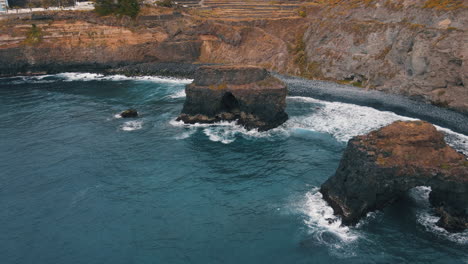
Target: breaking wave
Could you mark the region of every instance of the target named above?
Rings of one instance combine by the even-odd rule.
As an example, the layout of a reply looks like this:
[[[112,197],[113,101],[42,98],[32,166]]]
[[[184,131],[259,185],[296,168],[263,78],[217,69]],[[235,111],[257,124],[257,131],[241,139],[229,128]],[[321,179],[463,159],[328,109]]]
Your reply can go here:
[[[289,101],[294,102],[305,103],[310,105],[311,114],[291,117],[287,126],[304,129],[330,134],[337,140],[342,142],[346,142],[353,137],[358,135],[362,135],[398,120],[416,120],[416,119],[400,116],[392,112],[380,111],[373,108],[338,102],[329,102],[307,97],[288,97]]]
[[[275,140],[280,137],[285,137],[289,135],[289,133],[283,125],[279,127],[265,132],[260,132],[256,129],[250,130],[245,129],[243,126],[239,125],[234,121],[230,122],[226,121],[217,122],[212,124],[202,124],[198,123],[194,124],[186,124],[181,121],[172,120],[170,123],[172,126],[183,127],[190,130],[203,129],[203,133],[213,142],[219,142],[225,144],[229,144],[233,142],[240,137],[247,139],[260,139]],[[175,138],[181,139],[188,138],[183,136],[178,136]],[[183,132],[183,135],[187,135],[187,132]],[[190,133],[189,136],[193,134],[194,133]]]
[[[30,76],[23,76],[7,78],[3,78],[2,80],[7,80],[7,83],[12,84],[39,83],[67,82],[80,81],[141,81],[161,83],[187,84],[192,82],[192,79],[174,78],[169,77],[149,76],[133,76],[131,77],[123,75],[108,75],[93,73],[65,72],[67,73],[62,73],[50,75]]]
[[[186,97],[185,89],[183,89],[171,95],[170,94],[170,98],[182,98]]]
[[[374,108],[338,102],[329,102],[307,97],[288,97],[288,112],[290,112],[290,118],[286,123],[279,127],[265,132],[260,132],[256,130],[247,130],[241,126],[235,124],[235,122],[221,122],[213,124],[201,124],[187,125],[182,122],[171,121],[171,125],[180,126],[193,129],[204,128],[204,133],[212,141],[228,144],[233,142],[238,138],[256,139],[260,138],[273,140],[290,136],[302,136],[306,131],[323,133],[330,135],[340,142],[344,143],[355,136],[365,134],[399,120],[407,121],[416,119],[398,115],[392,112],[386,111],[380,111]],[[468,155],[468,136],[454,132],[449,129],[436,126],[436,128],[445,134],[447,143],[456,149],[463,152]],[[296,108],[301,108],[300,112],[304,112],[304,108],[308,109],[308,114],[304,115],[294,115]]]
[[[327,246],[330,250],[334,254],[346,257],[353,256],[355,251],[356,243],[358,239],[363,238],[363,233],[355,228],[343,226],[340,217],[333,215],[333,210],[323,198],[322,194],[319,192],[319,188],[315,188],[308,192],[303,200],[299,204],[299,211],[305,216],[304,223],[306,225],[308,234],[310,235],[313,242],[316,243]]]

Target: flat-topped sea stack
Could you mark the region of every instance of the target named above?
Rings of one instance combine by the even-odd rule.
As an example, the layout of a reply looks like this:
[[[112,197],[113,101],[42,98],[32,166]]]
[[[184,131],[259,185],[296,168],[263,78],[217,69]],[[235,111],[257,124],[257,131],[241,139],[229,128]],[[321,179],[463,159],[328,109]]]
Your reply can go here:
[[[196,71],[193,83],[186,86],[186,100],[182,112],[177,119],[189,124],[198,123],[212,123],[222,121],[236,121],[248,129],[256,129],[263,131],[274,128],[282,124],[287,120],[288,116],[285,112],[287,89],[286,85],[278,79],[270,75],[268,71],[260,67],[248,66],[203,66]]]
[[[443,133],[437,131],[435,127],[427,122],[419,121],[406,122],[399,121],[363,136],[354,137],[349,141],[343,157],[335,175],[328,179],[320,188],[324,198],[334,210],[335,214],[341,216],[344,224],[349,225],[355,224],[370,211],[378,210],[383,208],[403,195],[411,188],[419,186],[430,186],[432,190],[430,194],[430,202],[434,208],[434,212],[441,217],[437,224],[449,231],[453,232],[462,231],[468,227],[468,162],[466,157],[446,144]]]

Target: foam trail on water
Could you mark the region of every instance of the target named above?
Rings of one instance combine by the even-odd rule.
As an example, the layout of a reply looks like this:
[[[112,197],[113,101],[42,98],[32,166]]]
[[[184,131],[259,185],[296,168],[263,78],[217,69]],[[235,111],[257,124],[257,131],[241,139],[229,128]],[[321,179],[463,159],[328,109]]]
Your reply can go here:
[[[121,130],[126,131],[132,131],[141,129],[143,126],[143,121],[127,121],[121,126]]]
[[[6,78],[7,79],[11,79],[13,80],[9,83],[12,84],[22,84],[31,83],[36,84],[51,83],[56,82],[55,80],[45,79],[46,78],[52,76],[50,75],[45,75],[41,76],[25,76]]]
[[[422,186],[413,188],[409,192],[410,196],[416,203],[418,207],[416,210],[416,215],[418,223],[422,225],[428,231],[443,239],[446,239],[464,245],[468,245],[468,229],[460,233],[451,233],[440,227],[436,225],[436,224],[440,217],[434,215],[431,209],[429,201],[429,195],[431,191],[431,188],[426,186]]]
[[[187,131],[182,133],[182,134],[175,136],[174,138],[178,140],[189,138],[190,136],[196,132],[196,130],[195,129],[191,129]]]

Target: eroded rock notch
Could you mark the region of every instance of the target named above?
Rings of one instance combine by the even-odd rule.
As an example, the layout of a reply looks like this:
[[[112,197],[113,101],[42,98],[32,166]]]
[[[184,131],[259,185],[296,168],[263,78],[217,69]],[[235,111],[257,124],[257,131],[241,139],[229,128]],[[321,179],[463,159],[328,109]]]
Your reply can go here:
[[[182,112],[177,119],[189,124],[198,123],[212,123],[225,120],[230,121],[238,120],[236,121],[248,129],[256,129],[263,131],[271,129],[280,125],[286,121],[288,117],[285,111],[286,103],[287,87],[282,81],[270,75],[268,71],[260,67],[248,66],[204,66],[199,68],[195,74],[194,82],[186,86],[186,100]]]
[[[355,224],[369,212],[383,208],[400,197],[411,188],[418,186],[429,186],[433,189],[430,195],[430,201],[436,212],[441,218],[437,224],[449,231],[455,232],[462,231],[468,227],[468,162],[466,157],[446,144],[443,133],[437,131],[435,127],[427,122],[417,121],[407,122],[399,121],[366,135],[352,138],[349,142],[335,175],[327,180],[320,188],[324,198],[334,210],[335,214],[340,215],[344,224],[351,225]]]

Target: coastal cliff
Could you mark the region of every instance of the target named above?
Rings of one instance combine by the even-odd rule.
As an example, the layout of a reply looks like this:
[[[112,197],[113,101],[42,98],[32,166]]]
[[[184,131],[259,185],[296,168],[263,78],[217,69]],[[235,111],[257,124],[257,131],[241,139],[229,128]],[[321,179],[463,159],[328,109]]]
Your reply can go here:
[[[261,17],[225,18],[215,12],[196,12],[192,10],[175,11],[168,8],[158,8],[146,9],[134,20],[124,18],[100,17],[91,12],[47,12],[0,21],[0,76],[65,71],[101,71],[110,69],[127,74],[153,74],[151,67],[139,67],[137,72],[132,70],[133,65],[150,63],[223,64],[257,65],[281,73],[331,81],[398,94],[468,113],[468,79],[466,33],[468,22],[468,10],[463,1],[455,1],[411,0],[396,1],[388,0],[361,1],[355,0],[343,2],[335,1],[307,1],[297,14],[284,17]]]

